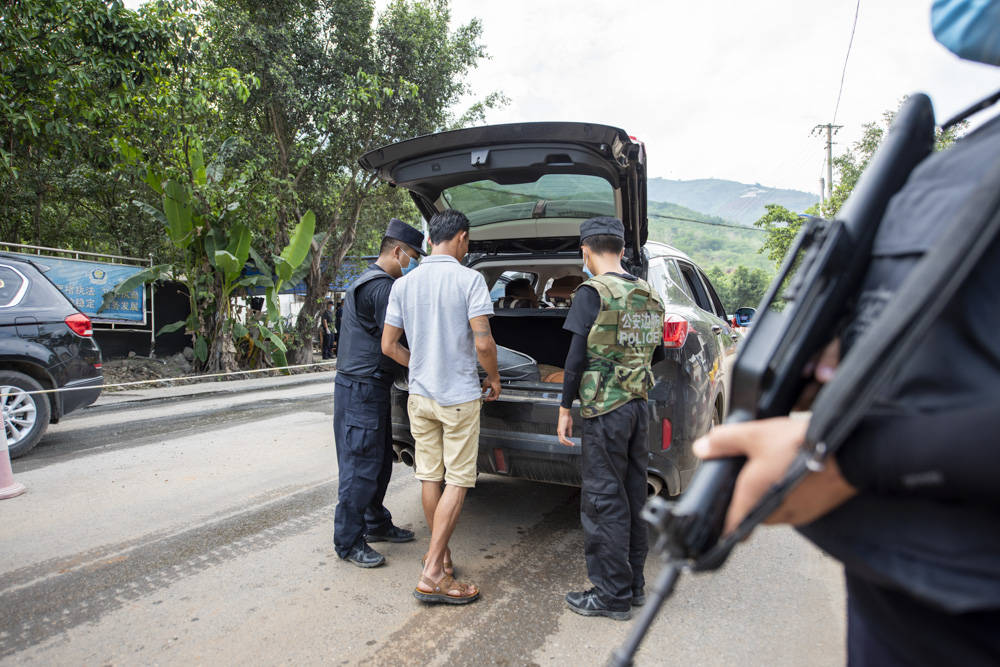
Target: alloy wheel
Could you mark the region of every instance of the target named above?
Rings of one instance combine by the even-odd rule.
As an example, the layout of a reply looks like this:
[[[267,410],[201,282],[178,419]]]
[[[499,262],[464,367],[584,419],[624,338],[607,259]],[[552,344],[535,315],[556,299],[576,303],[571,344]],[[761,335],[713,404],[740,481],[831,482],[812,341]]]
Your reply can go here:
[[[20,387],[8,385],[0,385],[0,408],[2,412],[8,446],[11,447],[17,444],[31,433],[37,421],[37,410],[33,396]]]

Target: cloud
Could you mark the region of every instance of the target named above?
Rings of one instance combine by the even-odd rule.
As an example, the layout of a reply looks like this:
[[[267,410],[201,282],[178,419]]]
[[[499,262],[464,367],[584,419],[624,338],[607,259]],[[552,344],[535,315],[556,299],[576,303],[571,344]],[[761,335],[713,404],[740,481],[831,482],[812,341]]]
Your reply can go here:
[[[460,24],[478,16],[484,24],[484,42],[492,58],[473,72],[469,80],[478,96],[500,89],[512,100],[509,107],[488,114],[489,123],[552,120],[584,120],[621,126],[647,143],[651,175],[678,178],[716,177],[816,192],[824,155],[824,141],[809,134],[815,125],[831,121],[855,8],[852,0],[821,4],[774,0],[757,2],[719,1],[708,3],[654,2],[613,3],[554,0],[509,0],[486,3],[473,0],[452,0],[453,21]],[[902,96],[921,89],[933,96],[940,120],[1000,87],[1000,69],[961,62],[933,41],[929,28],[929,4],[898,0],[862,4],[837,121],[845,126],[836,139],[842,147],[859,138],[862,123],[878,119],[884,110],[894,108]]]

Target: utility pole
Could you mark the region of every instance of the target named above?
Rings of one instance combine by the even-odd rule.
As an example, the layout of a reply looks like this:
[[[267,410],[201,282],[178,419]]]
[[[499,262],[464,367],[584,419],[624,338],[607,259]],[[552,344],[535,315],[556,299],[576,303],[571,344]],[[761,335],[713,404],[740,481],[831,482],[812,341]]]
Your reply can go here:
[[[814,135],[825,129],[826,133],[827,163],[828,172],[827,175],[827,199],[832,199],[833,182],[832,167],[832,147],[834,144],[831,137],[844,126],[840,125],[828,124],[815,125],[810,135]]]

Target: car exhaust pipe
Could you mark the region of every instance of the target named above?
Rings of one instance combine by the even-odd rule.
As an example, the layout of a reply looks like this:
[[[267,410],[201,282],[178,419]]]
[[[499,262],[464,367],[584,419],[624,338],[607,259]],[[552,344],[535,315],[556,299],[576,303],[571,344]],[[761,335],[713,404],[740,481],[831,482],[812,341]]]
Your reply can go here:
[[[414,467],[415,455],[414,448],[410,446],[400,448],[399,457],[400,462],[410,467]]]
[[[664,483],[661,479],[650,474],[647,478],[647,497],[650,498],[659,495],[663,488]]]
[[[400,444],[393,443],[392,447],[393,451],[393,462],[398,463],[402,460],[400,455],[402,447]]]

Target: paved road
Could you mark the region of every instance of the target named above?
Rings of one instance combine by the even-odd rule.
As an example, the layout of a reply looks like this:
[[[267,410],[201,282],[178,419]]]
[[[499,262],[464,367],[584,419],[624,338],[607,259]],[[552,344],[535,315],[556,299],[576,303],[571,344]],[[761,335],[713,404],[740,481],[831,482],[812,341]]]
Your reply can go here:
[[[157,390],[116,395],[56,426],[34,452],[14,463],[16,478],[30,487],[27,495],[0,503],[4,558],[0,566],[0,664],[396,664],[600,665],[631,624],[579,617],[564,608],[563,593],[586,586],[576,489],[484,476],[469,498],[453,544],[459,576],[479,583],[484,599],[466,608],[424,607],[411,597],[428,537],[419,506],[419,487],[409,469],[397,464],[387,502],[399,523],[417,531],[416,543],[382,546],[389,565],[365,571],[338,560],[330,543],[338,474],[331,425],[332,408],[330,374],[309,379],[213,384],[196,397],[174,389],[169,400],[149,400]],[[717,575],[684,577],[638,658],[639,665],[843,665],[843,595],[838,567],[787,529],[763,530]],[[656,576],[657,563],[649,562],[646,577]]]

